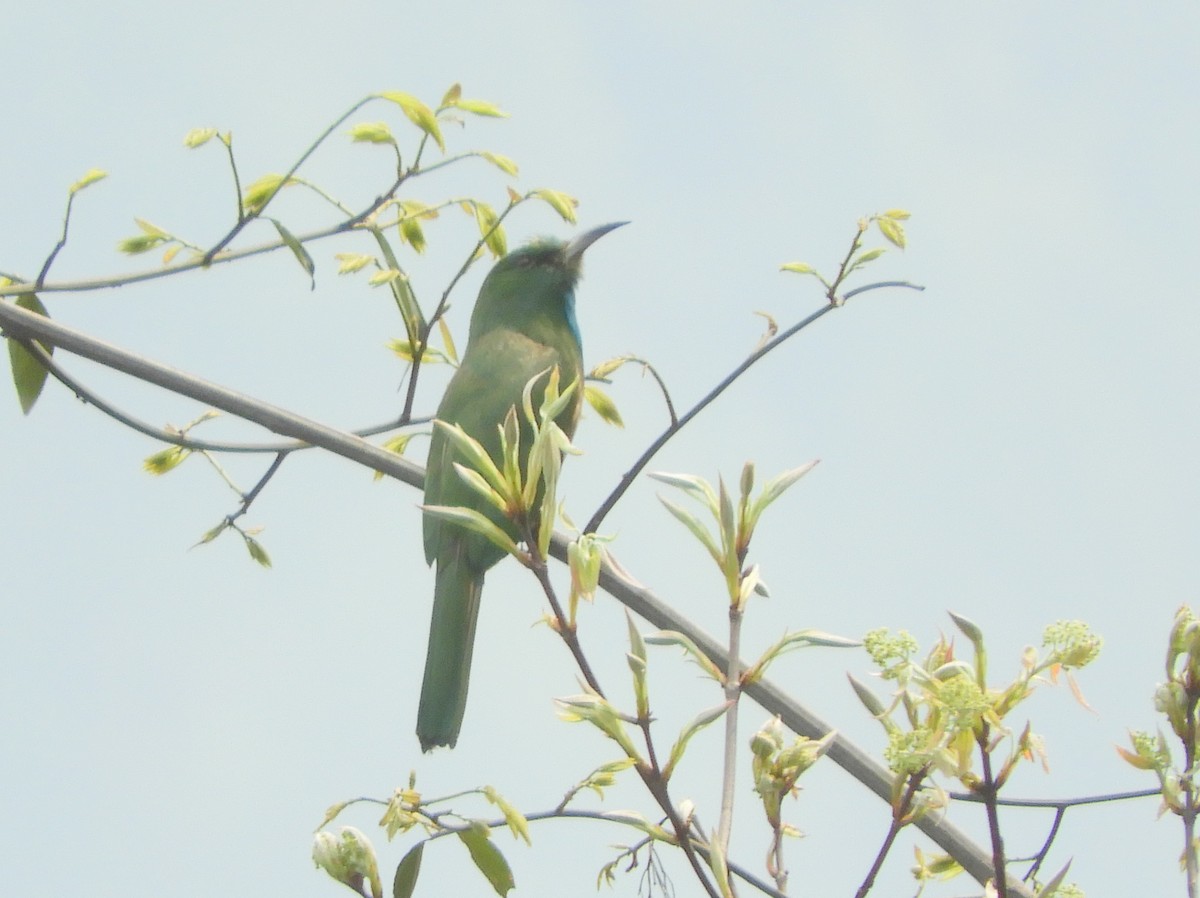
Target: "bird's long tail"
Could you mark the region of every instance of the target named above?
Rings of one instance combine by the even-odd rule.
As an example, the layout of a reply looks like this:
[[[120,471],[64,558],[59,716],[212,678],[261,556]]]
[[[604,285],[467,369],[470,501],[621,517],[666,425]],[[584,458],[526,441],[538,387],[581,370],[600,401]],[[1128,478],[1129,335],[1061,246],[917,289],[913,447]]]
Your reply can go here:
[[[426,663],[418,713],[417,732],[423,752],[442,745],[453,747],[457,740],[465,713],[475,631],[483,579],[483,574],[473,572],[466,560],[463,548],[459,544],[454,551],[438,559],[434,600]]]

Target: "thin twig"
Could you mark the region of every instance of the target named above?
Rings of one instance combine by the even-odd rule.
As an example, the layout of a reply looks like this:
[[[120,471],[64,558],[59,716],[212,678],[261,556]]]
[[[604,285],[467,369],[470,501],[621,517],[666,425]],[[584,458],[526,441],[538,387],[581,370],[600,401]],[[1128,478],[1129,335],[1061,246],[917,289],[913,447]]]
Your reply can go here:
[[[268,443],[249,443],[203,440],[170,429],[155,427],[118,408],[65,372],[38,342],[19,337],[11,337],[31,354],[54,377],[71,391],[81,402],[90,405],[127,427],[153,439],[196,451],[204,451],[243,454],[275,454],[315,448],[310,444],[296,441]],[[427,424],[433,419],[430,415],[406,420],[399,418],[383,423],[349,431],[353,435],[366,438],[406,427]]]
[[[683,851],[699,881],[711,898],[721,898],[697,856],[685,823],[680,816],[670,796],[655,757],[651,751],[651,764],[636,763],[635,769],[653,798],[667,817],[675,832],[677,844]],[[537,542],[531,532],[526,534],[526,544],[530,547],[531,567],[554,613],[556,630],[567,646],[589,688],[603,699],[604,692],[579,644],[576,632],[565,616],[549,577],[545,561],[537,552]],[[648,742],[652,745],[647,721],[642,727]]]
[[[39,290],[43,284],[46,276],[58,254],[65,246],[67,242],[70,218],[75,192],[69,193],[63,220],[63,228],[60,238],[46,259],[33,286],[35,290]]]
[[[252,221],[260,215],[283,187],[287,185],[292,177],[320,146],[326,140],[352,115],[369,102],[376,98],[376,95],[371,95],[358,101],[330,125],[302,154],[281,179],[275,190],[259,205],[258,209],[248,214],[240,214],[236,223],[215,245],[206,252],[202,260],[204,267],[210,265],[218,254]],[[239,190],[239,212],[243,213]],[[235,167],[235,184],[237,183]]]
[[[879,850],[861,885],[855,894],[855,898],[864,898],[871,890],[887,856],[900,832],[906,824],[905,819],[912,809],[916,796],[920,790],[928,772],[928,767],[920,771],[910,774],[899,804],[893,807],[891,824]]]
[[[835,295],[826,305],[787,329],[752,353],[684,415],[676,420],[672,409],[672,423],[650,445],[639,457],[589,520],[582,532],[595,533],[607,515],[622,497],[636,478],[659,450],[697,415],[716,399],[751,367],[774,349],[850,298],[867,291],[888,287],[901,287],[918,290],[925,288],[905,281],[887,281],[865,285],[848,292],[840,298]],[[834,290],[838,283],[835,279]]]
[[[991,755],[988,749],[989,729],[986,722],[976,734],[976,741],[981,753],[981,766],[983,774],[983,781],[979,787],[984,801],[991,843],[994,873],[993,882],[997,898],[1007,898],[1008,892],[1007,885],[1008,881],[1002,834],[1000,828],[996,801],[998,790],[991,766]]]
[[[733,819],[738,741],[737,729],[739,701],[741,690],[740,646],[742,615],[736,596],[733,596],[728,609],[729,625],[729,645],[724,687],[724,696],[728,706],[725,712],[725,724],[720,814],[715,835],[716,844],[724,857],[728,855]]]

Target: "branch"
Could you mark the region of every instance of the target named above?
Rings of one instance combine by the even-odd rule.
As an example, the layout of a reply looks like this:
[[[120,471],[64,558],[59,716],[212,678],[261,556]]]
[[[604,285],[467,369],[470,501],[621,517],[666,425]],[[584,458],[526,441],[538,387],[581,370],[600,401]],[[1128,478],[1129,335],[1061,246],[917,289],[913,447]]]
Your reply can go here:
[[[6,335],[46,343],[260,425],[270,431],[326,450],[418,488],[423,488],[424,472],[422,468],[393,453],[369,443],[359,437],[301,416],[122,349],[53,320],[5,302],[0,302],[0,326]]]
[[[314,445],[418,488],[423,488],[424,470],[403,458],[352,435],[152,361],[10,303],[0,302],[0,326],[8,336],[39,340],[260,425],[273,432]],[[684,632],[719,666],[727,668],[727,653],[718,642],[608,562],[600,575],[600,587],[656,627]],[[768,679],[746,685],[746,693],[770,713],[779,715],[787,726],[801,735],[819,739],[832,728]],[[928,814],[915,824],[959,862],[981,884],[992,876],[991,857],[951,823]],[[866,752],[839,734],[827,751],[830,758],[886,802],[890,802],[892,775]],[[571,537],[557,532],[551,545],[551,555],[564,562]],[[1023,885],[1009,888],[1014,895],[1031,895]]]
[[[250,443],[204,440],[185,435],[175,430],[156,427],[118,408],[102,398],[63,370],[38,342],[24,338],[12,337],[30,353],[54,377],[76,395],[81,402],[91,405],[123,425],[153,439],[196,451],[244,454],[278,454],[315,448],[312,444],[298,441],[263,443]],[[394,420],[350,431],[353,435],[365,438],[405,427],[429,423],[433,417],[426,416],[407,420],[402,416]]]
[[[903,281],[889,281],[865,285],[850,291],[842,297],[831,296],[828,303],[754,351],[724,378],[694,406],[678,419],[674,420],[642,454],[622,477],[618,485],[596,511],[583,529],[584,533],[595,533],[604,519],[657,452],[688,423],[716,399],[751,367],[775,348],[816,321],[830,311],[841,306],[848,299],[863,292],[884,287],[904,287],[921,291],[925,288]]]

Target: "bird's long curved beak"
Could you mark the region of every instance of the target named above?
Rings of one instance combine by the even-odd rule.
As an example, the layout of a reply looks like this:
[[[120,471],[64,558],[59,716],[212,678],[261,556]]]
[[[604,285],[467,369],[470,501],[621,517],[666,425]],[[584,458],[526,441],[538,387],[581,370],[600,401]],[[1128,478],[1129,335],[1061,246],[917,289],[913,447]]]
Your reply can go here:
[[[569,242],[566,248],[567,259],[572,263],[576,263],[590,246],[606,234],[630,222],[622,221],[602,225],[591,229],[579,235]]]

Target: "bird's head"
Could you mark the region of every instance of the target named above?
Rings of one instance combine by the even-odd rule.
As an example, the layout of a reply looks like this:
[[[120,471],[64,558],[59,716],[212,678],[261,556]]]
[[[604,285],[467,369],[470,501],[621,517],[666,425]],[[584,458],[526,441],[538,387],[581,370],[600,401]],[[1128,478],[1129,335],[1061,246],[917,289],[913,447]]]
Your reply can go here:
[[[471,321],[470,336],[485,332],[498,325],[517,326],[529,318],[558,314],[564,315],[578,343],[579,335],[574,312],[574,288],[581,275],[583,253],[599,238],[628,222],[616,222],[594,228],[569,241],[550,239],[537,240],[509,253],[496,264],[484,280]]]

